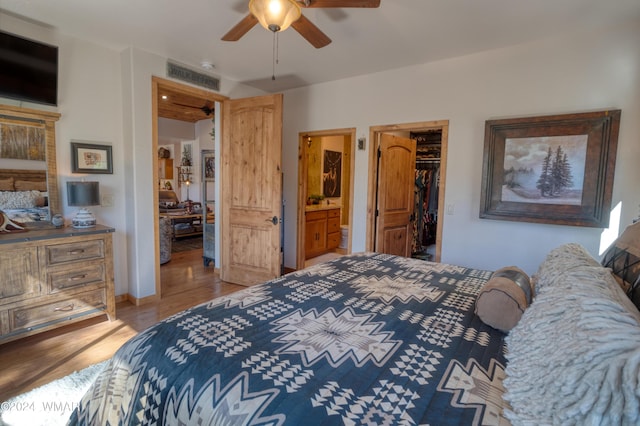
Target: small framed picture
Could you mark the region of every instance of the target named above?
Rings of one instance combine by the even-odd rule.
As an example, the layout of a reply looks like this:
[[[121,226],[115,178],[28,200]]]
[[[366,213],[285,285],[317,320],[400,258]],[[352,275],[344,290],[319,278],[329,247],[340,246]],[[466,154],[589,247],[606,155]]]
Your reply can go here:
[[[101,145],[89,143],[71,141],[71,149],[72,173],[79,173],[106,174],[113,174],[112,145]]]
[[[207,181],[215,181],[215,154],[213,150],[203,150],[202,156],[203,158],[202,164],[203,162],[204,180]]]

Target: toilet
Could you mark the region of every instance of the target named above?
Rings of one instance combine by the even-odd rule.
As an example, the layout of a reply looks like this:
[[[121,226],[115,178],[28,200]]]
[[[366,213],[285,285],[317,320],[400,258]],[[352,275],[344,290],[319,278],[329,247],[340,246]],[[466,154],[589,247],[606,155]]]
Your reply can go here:
[[[341,249],[346,249],[348,245],[348,236],[349,228],[347,225],[343,225],[340,227],[341,231],[341,237],[339,247]]]

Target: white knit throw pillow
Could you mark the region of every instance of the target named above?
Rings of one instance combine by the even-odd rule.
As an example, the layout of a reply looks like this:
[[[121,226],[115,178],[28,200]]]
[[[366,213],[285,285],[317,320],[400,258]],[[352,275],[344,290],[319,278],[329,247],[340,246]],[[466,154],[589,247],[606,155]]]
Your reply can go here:
[[[510,405],[504,414],[515,425],[640,425],[640,313],[622,291],[606,268],[590,265],[582,259],[570,264],[570,272],[555,271],[560,275],[552,280],[545,276],[544,267],[542,277],[548,284],[537,288],[538,294],[517,325],[511,331],[506,340],[508,348],[504,398]],[[576,251],[575,247],[569,247],[569,251]]]

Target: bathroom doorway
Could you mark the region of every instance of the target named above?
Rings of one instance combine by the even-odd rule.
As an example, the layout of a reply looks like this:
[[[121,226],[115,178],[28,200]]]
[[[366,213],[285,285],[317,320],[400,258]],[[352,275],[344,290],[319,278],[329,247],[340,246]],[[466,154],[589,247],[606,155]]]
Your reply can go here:
[[[353,201],[355,133],[355,128],[319,131],[299,132],[298,199],[297,252],[296,270],[331,258],[351,253],[351,234],[353,211],[352,205]]]

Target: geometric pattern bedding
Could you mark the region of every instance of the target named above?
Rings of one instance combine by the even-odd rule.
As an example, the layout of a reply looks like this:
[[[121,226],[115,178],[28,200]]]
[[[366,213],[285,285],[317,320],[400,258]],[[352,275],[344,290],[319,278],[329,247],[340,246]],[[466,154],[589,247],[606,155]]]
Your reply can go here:
[[[491,272],[376,253],[359,253],[301,270],[178,313],[134,337],[117,352],[72,414],[69,424],[250,425],[311,425],[315,424],[374,425],[501,425],[509,423],[502,417],[505,352],[504,334],[482,323],[473,313],[474,303],[481,286],[491,277]]]

